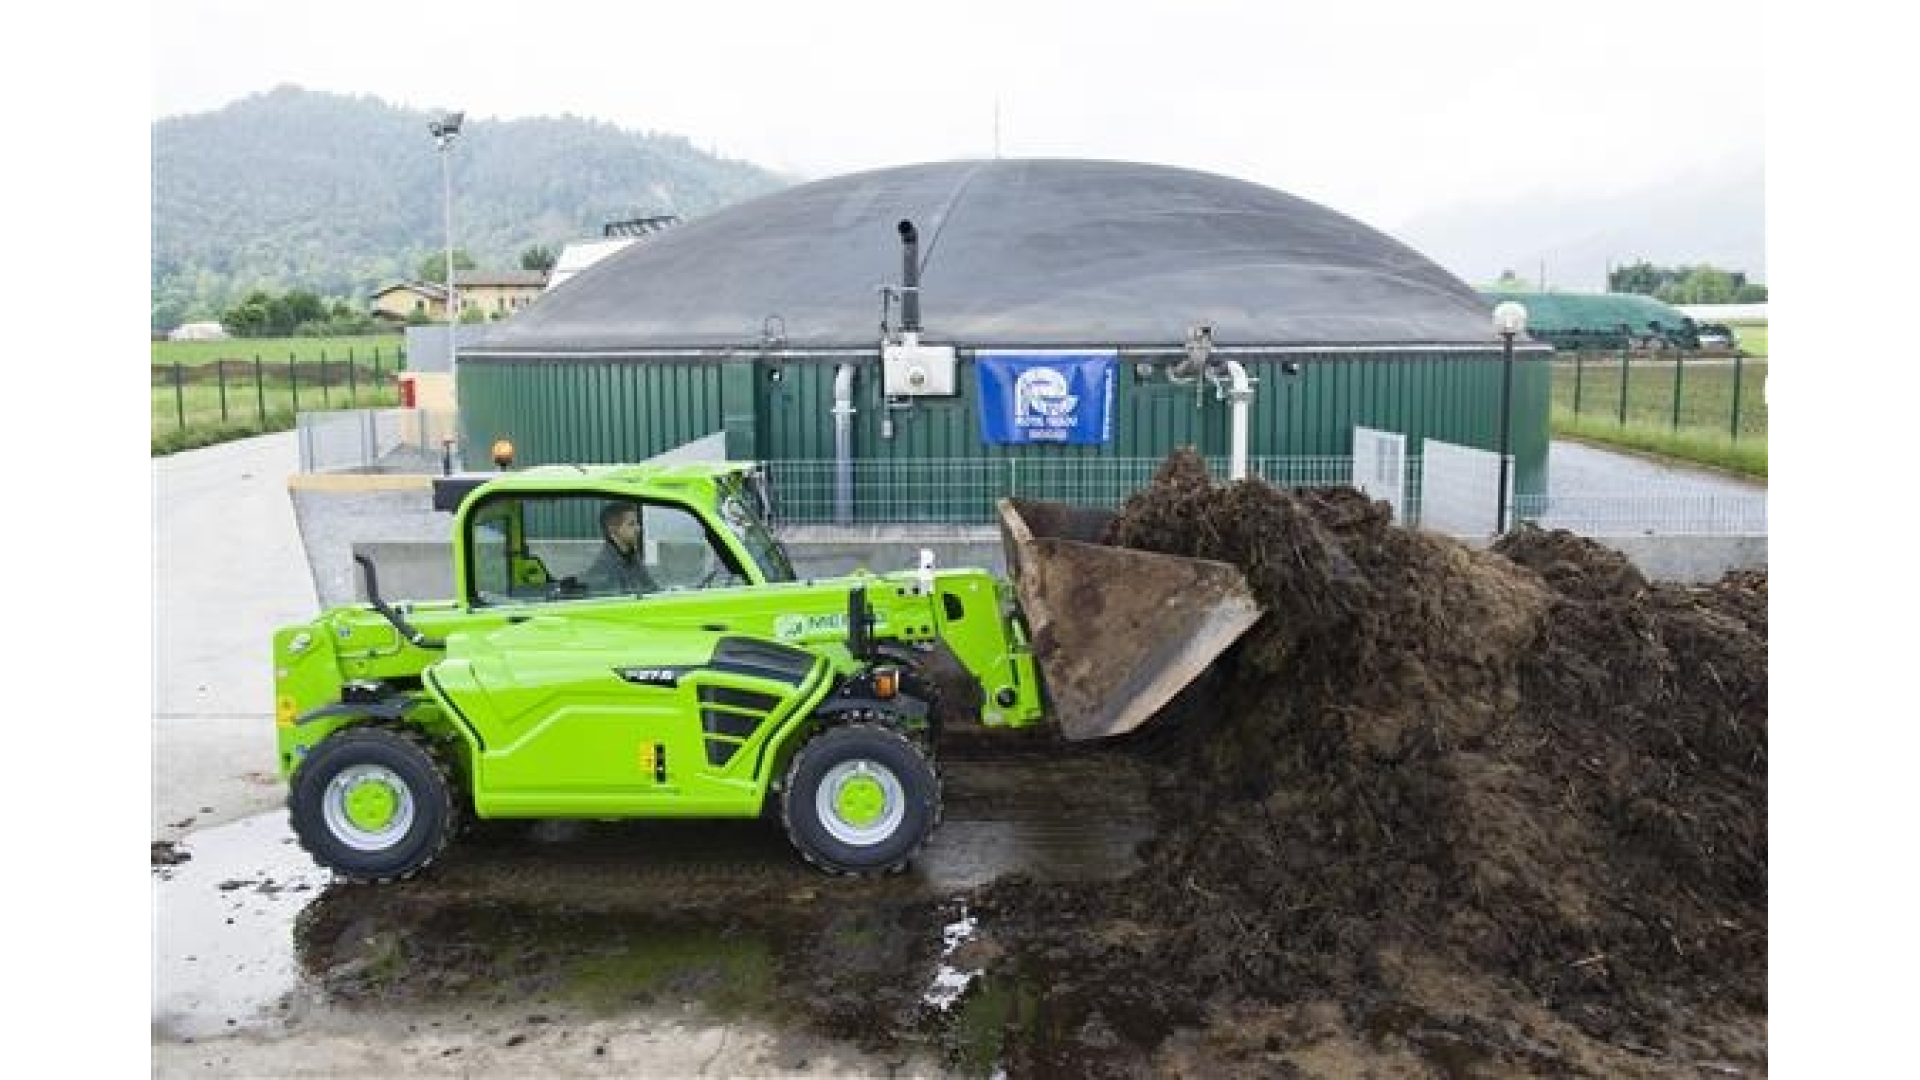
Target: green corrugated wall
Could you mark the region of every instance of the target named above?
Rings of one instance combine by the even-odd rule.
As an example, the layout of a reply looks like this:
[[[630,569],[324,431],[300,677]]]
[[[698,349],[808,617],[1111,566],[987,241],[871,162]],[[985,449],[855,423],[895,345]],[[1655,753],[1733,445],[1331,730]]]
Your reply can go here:
[[[835,362],[696,359],[483,359],[462,359],[457,374],[463,460],[468,467],[483,468],[493,439],[511,438],[521,464],[636,461],[724,429],[731,456],[774,461],[831,461],[834,456],[832,405]],[[1243,361],[1256,384],[1249,432],[1252,457],[1350,455],[1354,425],[1403,432],[1412,458],[1426,437],[1489,450],[1498,446],[1498,404],[1503,366],[1498,348],[1480,352],[1291,353],[1297,374],[1283,372],[1281,358]],[[1015,463],[1080,458],[1159,458],[1180,445],[1194,445],[1211,457],[1228,455],[1228,408],[1209,387],[1177,386],[1138,377],[1133,362],[1121,361],[1115,398],[1114,441],[1107,446],[1006,448],[982,444],[976,412],[976,382],[964,350],[956,397],[916,399],[911,409],[888,410],[881,399],[878,356],[859,361],[854,393],[854,455],[858,461],[1011,460]],[[1512,446],[1518,495],[1545,493],[1551,371],[1542,352],[1523,353],[1514,365]],[[945,520],[940,491],[929,490],[923,519]],[[883,420],[893,419],[892,437],[882,436]]]

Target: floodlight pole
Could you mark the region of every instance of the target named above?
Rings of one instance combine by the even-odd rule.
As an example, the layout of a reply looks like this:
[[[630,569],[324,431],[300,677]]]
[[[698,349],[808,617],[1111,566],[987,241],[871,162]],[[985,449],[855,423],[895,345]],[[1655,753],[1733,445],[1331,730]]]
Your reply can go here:
[[[460,130],[462,113],[448,113],[430,123],[430,130],[435,137],[440,154],[443,185],[443,204],[445,235],[445,283],[448,317],[447,342],[448,371],[453,372],[456,356],[455,338],[460,314],[457,286],[455,282],[450,173],[450,153],[452,145]]]
[[[1503,340],[1503,365],[1499,423],[1497,508],[1495,534],[1500,535],[1507,531],[1511,401],[1514,356],[1514,339],[1525,327],[1527,315],[1525,307],[1517,302],[1507,301],[1496,306],[1493,313],[1495,330]]]
[[[1509,476],[1510,419],[1514,332],[1502,331],[1504,343],[1502,390],[1500,407],[1498,488],[1496,522],[1496,533],[1507,532],[1507,496]]]

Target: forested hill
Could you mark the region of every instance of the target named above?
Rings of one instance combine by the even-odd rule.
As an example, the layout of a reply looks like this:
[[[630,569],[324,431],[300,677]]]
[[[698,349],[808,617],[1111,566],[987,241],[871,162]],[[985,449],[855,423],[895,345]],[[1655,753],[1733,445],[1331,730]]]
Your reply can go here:
[[[414,274],[424,258],[445,248],[440,154],[427,126],[433,114],[394,107],[377,99],[281,87],[206,113],[163,119],[152,124],[151,280],[154,327],[213,317],[254,288],[276,292],[299,288],[360,303],[373,287]],[[455,243],[484,270],[520,270],[520,253],[539,243],[556,251],[569,240],[598,236],[607,221],[671,213],[687,220],[792,182],[758,166],[702,153],[681,136],[631,132],[601,121],[570,116],[503,121],[468,115],[451,157]]]

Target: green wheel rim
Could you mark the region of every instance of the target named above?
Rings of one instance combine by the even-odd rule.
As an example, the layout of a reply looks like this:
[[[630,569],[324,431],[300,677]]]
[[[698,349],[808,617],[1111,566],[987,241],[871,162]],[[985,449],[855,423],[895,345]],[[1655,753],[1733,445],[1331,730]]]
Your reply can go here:
[[[845,844],[862,847],[881,843],[895,834],[905,819],[907,802],[904,786],[898,776],[886,764],[863,758],[840,762],[827,771],[816,791],[815,807],[822,826],[831,837]]]
[[[880,783],[868,776],[849,777],[836,794],[835,813],[840,820],[858,827],[869,827],[881,817],[886,807],[886,792]]]
[[[406,836],[414,821],[415,808],[412,790],[397,774],[383,766],[367,764],[344,769],[330,781],[323,796],[322,814],[328,829],[340,842],[355,850],[373,852],[390,848]]]

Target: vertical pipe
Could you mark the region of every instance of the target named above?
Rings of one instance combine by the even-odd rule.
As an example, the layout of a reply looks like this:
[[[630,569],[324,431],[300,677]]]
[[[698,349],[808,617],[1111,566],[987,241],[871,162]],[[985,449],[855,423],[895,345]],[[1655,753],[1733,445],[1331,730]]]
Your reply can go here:
[[[1229,480],[1238,481],[1246,478],[1248,453],[1248,419],[1253,392],[1252,386],[1244,366],[1237,361],[1229,359],[1225,363],[1231,382],[1227,397],[1230,409],[1230,457]]]
[[[289,372],[293,411],[297,417],[299,410],[297,364],[295,357],[290,353],[289,360]]]
[[[851,363],[843,363],[837,366],[833,387],[834,398],[831,413],[833,419],[835,450],[834,517],[836,524],[845,525],[851,523],[853,506],[852,475],[852,420],[855,410],[852,403],[852,386],[855,368]]]
[[[226,382],[224,372],[225,361],[216,359],[215,363],[219,392],[221,419],[223,424],[229,421],[228,399]]]
[[[254,372],[259,423],[264,430],[266,423],[266,413],[264,389],[264,379],[263,362],[257,353],[254,358]]]
[[[330,408],[330,398],[328,384],[327,360],[325,350],[321,349],[319,358],[320,382],[323,399],[323,409]]]
[[[186,426],[184,404],[184,379],[182,362],[177,360],[173,364],[173,381],[176,399],[177,426],[179,430],[184,430]]]
[[[349,407],[357,406],[356,366],[353,349],[349,346],[347,360],[347,369],[349,396]]]
[[[920,270],[917,243],[917,230],[911,220],[900,220],[896,227],[902,243],[903,276],[901,308],[901,333],[916,335],[909,341],[917,340],[918,333],[921,329],[919,288]]]
[[[1577,349],[1574,354],[1575,362],[1575,383],[1573,395],[1573,412],[1576,417],[1580,414],[1582,397],[1583,371],[1583,352]]]

